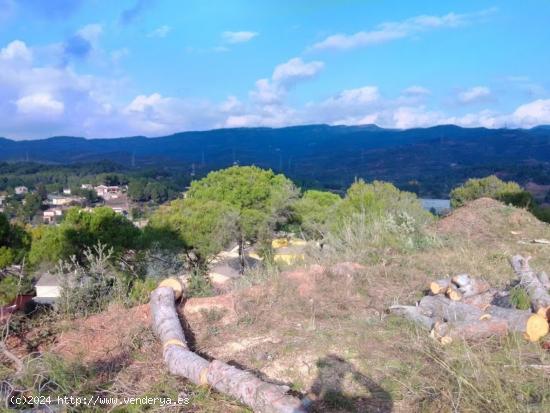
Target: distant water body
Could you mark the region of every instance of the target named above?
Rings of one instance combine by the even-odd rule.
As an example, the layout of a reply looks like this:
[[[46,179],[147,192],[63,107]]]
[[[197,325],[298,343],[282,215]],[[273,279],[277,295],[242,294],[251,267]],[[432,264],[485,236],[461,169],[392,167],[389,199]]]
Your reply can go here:
[[[438,214],[448,211],[451,209],[450,203],[450,199],[436,199],[422,198],[421,201],[423,208],[427,210],[434,211]]]

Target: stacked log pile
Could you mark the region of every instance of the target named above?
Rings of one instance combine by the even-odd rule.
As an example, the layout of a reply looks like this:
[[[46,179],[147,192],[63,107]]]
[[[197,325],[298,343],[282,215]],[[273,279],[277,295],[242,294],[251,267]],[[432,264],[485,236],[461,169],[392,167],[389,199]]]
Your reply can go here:
[[[550,301],[550,279],[544,272],[537,273],[528,266],[530,257],[524,258],[520,254],[511,258],[512,267],[519,280],[519,284],[527,293],[531,302],[531,310],[520,310],[497,305],[507,293],[491,287],[486,281],[463,274],[434,281],[429,286],[430,294],[424,297],[414,306],[395,305],[390,308],[390,312],[404,317],[429,330],[432,337],[446,344],[458,339],[474,340],[497,336],[504,336],[511,332],[521,332],[528,341],[536,342],[549,333]]]

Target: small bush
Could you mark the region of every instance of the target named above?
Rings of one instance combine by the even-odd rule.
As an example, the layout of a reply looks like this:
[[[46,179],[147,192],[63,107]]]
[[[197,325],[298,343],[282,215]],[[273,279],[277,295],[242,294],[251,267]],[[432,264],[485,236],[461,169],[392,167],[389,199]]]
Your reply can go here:
[[[102,311],[113,300],[117,297],[124,297],[126,292],[126,285],[122,277],[117,274],[110,260],[113,253],[113,248],[107,249],[105,245],[99,243],[92,249],[88,248],[84,253],[86,265],[80,264],[74,256],[70,261],[60,262],[56,274],[61,282],[61,294],[56,303],[56,310],[61,314],[73,317],[85,316],[91,313]]]
[[[526,290],[519,286],[511,288],[509,297],[512,305],[516,308],[522,310],[528,310],[531,306],[531,301],[529,296]]]
[[[429,212],[424,210],[414,194],[401,191],[391,184],[377,181],[370,184],[360,181],[352,185],[348,191],[346,196],[337,206],[332,226],[327,237],[327,246],[335,252],[338,256],[361,261],[370,260],[379,256],[387,250],[395,250],[404,252],[419,249],[431,244],[435,241],[434,237],[426,231],[427,224],[433,221],[433,217]]]
[[[469,201],[484,197],[492,198],[515,206],[524,208],[532,206],[533,202],[532,196],[521,188],[516,182],[505,182],[493,175],[479,179],[470,179],[463,185],[452,190],[451,195],[451,207],[456,208],[462,206]]]

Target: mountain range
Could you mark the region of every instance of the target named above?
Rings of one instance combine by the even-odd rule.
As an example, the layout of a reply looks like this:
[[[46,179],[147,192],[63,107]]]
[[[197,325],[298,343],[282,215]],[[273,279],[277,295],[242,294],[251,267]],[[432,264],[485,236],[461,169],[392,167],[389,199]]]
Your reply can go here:
[[[517,180],[521,183],[550,184],[550,126],[541,126],[530,129],[503,129],[465,128],[449,125],[404,130],[384,129],[374,125],[354,126],[306,125],[280,128],[239,128],[177,133],[169,136],[150,138],[141,136],[105,139],[89,139],[65,136],[44,139],[16,141],[0,137],[0,161],[14,162],[23,161],[58,164],[84,163],[109,160],[131,168],[151,167],[182,168],[194,176],[201,176],[210,171],[235,164],[246,165],[252,164],[282,172],[304,186],[338,190],[342,190],[357,178],[386,180],[425,196],[445,197],[452,187],[470,177],[484,176],[495,173],[504,178]]]

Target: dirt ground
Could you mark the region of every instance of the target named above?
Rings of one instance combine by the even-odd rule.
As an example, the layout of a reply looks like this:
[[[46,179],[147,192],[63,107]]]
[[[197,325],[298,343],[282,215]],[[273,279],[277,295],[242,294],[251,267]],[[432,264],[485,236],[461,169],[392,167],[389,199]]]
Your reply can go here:
[[[534,256],[531,263],[534,268],[550,270],[550,246],[531,242],[535,239],[550,239],[550,226],[537,220],[529,213],[489,199],[480,199],[438,221],[433,228],[439,240],[437,244],[422,251],[385,257],[374,263],[340,263],[328,261],[311,261],[273,276],[251,288],[236,287],[222,299],[225,305],[213,310],[184,311],[185,300],[179,305],[189,345],[198,353],[243,367],[270,381],[287,384],[298,394],[307,395],[314,401],[312,411],[329,412],[543,411],[550,401],[550,390],[545,394],[538,386],[550,388],[550,379],[541,372],[527,372],[511,366],[549,362],[547,351],[535,344],[528,344],[515,338],[468,347],[439,348],[426,334],[408,323],[387,314],[386,309],[393,303],[412,304],[423,295],[429,281],[443,276],[466,272],[485,279],[497,286],[506,285],[514,276],[508,261],[511,255],[518,253]],[[150,328],[149,306],[143,305],[129,309],[114,305],[102,313],[66,325],[49,350],[66,358],[118,370],[118,384],[126,392],[146,392],[156,377],[163,377],[161,349]],[[192,411],[247,411],[237,405],[209,394],[204,398],[212,400]],[[507,380],[516,380],[516,375],[530,390],[506,390]],[[527,394],[537,394],[538,405],[531,410],[523,398]],[[184,387],[184,380],[175,383]]]

